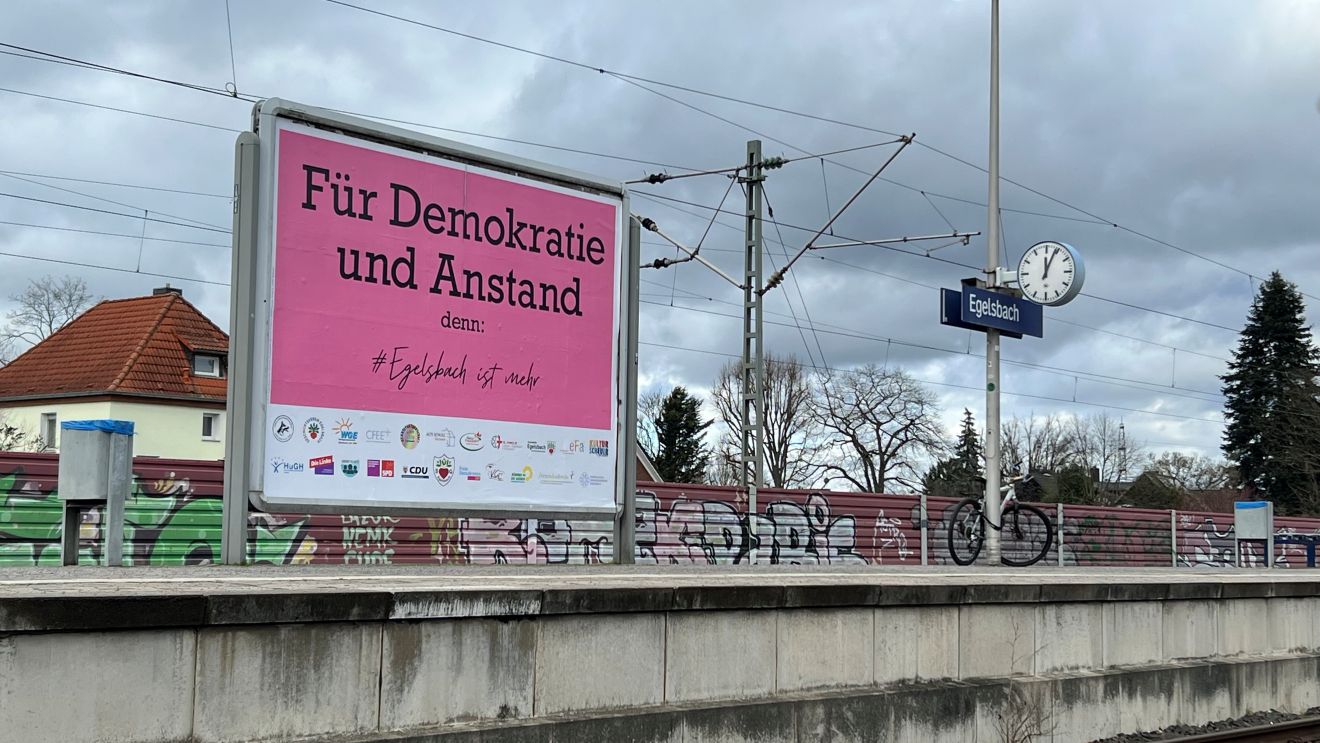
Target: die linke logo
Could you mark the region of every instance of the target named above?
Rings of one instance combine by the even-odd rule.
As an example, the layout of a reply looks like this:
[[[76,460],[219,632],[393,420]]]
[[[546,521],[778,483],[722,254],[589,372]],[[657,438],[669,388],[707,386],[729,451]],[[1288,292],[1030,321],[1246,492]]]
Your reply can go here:
[[[434,477],[437,483],[443,486],[448,485],[452,480],[455,473],[454,464],[454,459],[449,456],[440,456],[433,459],[433,467]]]
[[[480,450],[485,446],[480,432],[466,433],[461,439],[461,445],[463,449],[470,451],[476,451]]]
[[[589,440],[588,445],[588,449],[589,453],[597,456],[604,457],[609,455],[609,440]]]
[[[352,430],[352,422],[348,419],[339,419],[333,427],[332,431],[337,434],[337,439],[339,444],[357,444],[358,440],[358,432]]]
[[[394,477],[394,460],[384,460],[368,459],[366,477],[377,477],[390,478]]]
[[[352,478],[358,474],[360,469],[361,460],[343,460],[341,463],[341,471],[344,476]]]
[[[333,475],[335,470],[334,457],[328,456],[317,457],[310,459],[308,465],[316,475]]]
[[[325,438],[325,427],[319,418],[311,417],[304,422],[302,431],[305,440],[310,443],[319,443]]]
[[[430,468],[424,465],[407,465],[402,468],[401,477],[405,479],[427,479],[430,475]]]

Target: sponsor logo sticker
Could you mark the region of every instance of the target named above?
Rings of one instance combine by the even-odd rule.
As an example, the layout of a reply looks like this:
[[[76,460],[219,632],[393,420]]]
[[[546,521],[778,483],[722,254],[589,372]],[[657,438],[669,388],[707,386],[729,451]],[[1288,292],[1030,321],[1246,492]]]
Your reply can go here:
[[[352,430],[352,423],[350,419],[345,418],[337,421],[331,430],[337,435],[338,444],[358,444],[358,432]]]
[[[288,415],[280,415],[275,418],[272,427],[272,433],[276,440],[282,443],[288,443],[292,438],[295,431],[293,420]]]
[[[534,453],[547,453],[548,449],[547,445],[543,443],[534,441],[527,441],[527,447],[528,451]]]
[[[495,481],[506,481],[505,472],[494,464],[488,464],[486,467],[486,476],[488,480]]]
[[[573,440],[567,445],[566,453],[571,454],[577,454],[586,453],[586,443],[580,440]]]
[[[433,440],[447,447],[451,447],[456,446],[457,438],[452,430],[447,428],[439,431],[428,431],[425,435],[427,439]]]
[[[407,465],[402,468],[401,477],[405,479],[428,479],[430,475],[430,468],[424,465]]]
[[[513,450],[519,448],[519,442],[515,440],[511,440],[498,435],[491,438],[491,445],[493,449]]]
[[[341,463],[341,471],[343,475],[350,478],[354,477],[359,473],[361,460],[353,459],[355,460],[343,460]]]
[[[380,465],[380,476],[383,478],[393,478],[395,475],[395,460],[381,460]]]
[[[387,443],[391,441],[392,437],[392,432],[387,429],[373,429],[362,432],[362,439],[367,442],[372,443]]]
[[[325,438],[325,429],[324,425],[319,418],[311,417],[305,421],[302,428],[302,432],[305,440],[309,443],[319,443]]]
[[[605,457],[609,455],[609,441],[602,439],[594,439],[588,441],[588,452],[599,457]]]
[[[400,442],[405,449],[411,450],[417,447],[421,439],[421,430],[415,425],[410,423],[402,427],[400,434]]]
[[[274,458],[270,460],[273,473],[299,473],[305,471],[305,466],[300,462],[292,462],[279,458]]]
[[[452,480],[455,473],[453,456],[443,455],[433,458],[433,466],[434,476],[437,483],[443,486],[448,485]]]
[[[468,481],[480,481],[482,478],[482,474],[480,470],[469,468],[464,466],[460,466],[457,472],[459,478]]]
[[[466,433],[461,439],[461,445],[463,449],[470,451],[476,451],[480,450],[485,446],[480,432]]]
[[[524,466],[523,469],[512,472],[510,476],[510,481],[514,483],[527,483],[532,481],[534,472],[530,466]]]
[[[381,461],[377,459],[367,459],[367,466],[366,477],[380,477],[381,465]]]
[[[334,456],[326,455],[328,456],[316,457],[309,460],[308,466],[312,468],[314,474],[319,475],[334,475]]]

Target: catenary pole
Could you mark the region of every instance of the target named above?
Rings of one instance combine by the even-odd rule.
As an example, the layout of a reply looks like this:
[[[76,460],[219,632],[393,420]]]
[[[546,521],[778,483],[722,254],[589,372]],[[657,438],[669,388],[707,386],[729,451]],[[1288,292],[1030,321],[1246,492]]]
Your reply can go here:
[[[991,0],[990,85],[987,254],[987,282],[992,288],[998,284],[999,248],[999,0]],[[986,467],[985,516],[993,527],[1001,525],[1000,476],[1000,336],[998,330],[986,329],[986,420],[985,453]],[[986,556],[991,565],[998,565],[1001,560],[1000,532],[995,528],[986,528]]]
[[[749,534],[748,561],[755,565],[758,556],[757,497],[762,481],[763,435],[763,336],[762,297],[763,267],[762,238],[762,187],[763,173],[761,140],[752,140],[747,143],[745,230],[745,260],[742,286],[744,294],[742,360],[742,414],[740,483],[747,505]]]

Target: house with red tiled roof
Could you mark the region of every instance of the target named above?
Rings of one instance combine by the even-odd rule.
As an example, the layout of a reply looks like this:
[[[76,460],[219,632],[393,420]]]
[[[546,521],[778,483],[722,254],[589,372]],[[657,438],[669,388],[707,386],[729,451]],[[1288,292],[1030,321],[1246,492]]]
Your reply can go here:
[[[224,455],[224,420],[227,385],[228,336],[184,298],[181,290],[166,286],[149,296],[102,301],[0,369],[0,412],[9,424],[40,438],[47,449],[57,450],[60,421],[111,418],[135,422],[134,451],[136,455],[191,459],[221,459]]]

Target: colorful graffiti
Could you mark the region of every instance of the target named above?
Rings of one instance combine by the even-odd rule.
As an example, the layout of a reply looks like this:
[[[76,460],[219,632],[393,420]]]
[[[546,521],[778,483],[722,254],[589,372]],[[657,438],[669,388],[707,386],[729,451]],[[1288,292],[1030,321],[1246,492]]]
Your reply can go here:
[[[761,492],[754,527],[735,488],[654,484],[638,492],[635,524],[638,562],[654,564],[743,564],[755,546],[760,560],[793,565],[913,565],[921,563],[922,529],[920,504],[914,496],[771,490]],[[597,564],[612,560],[611,529],[609,523],[577,520],[252,513],[249,517],[248,554],[252,562],[272,564]],[[125,565],[194,565],[215,562],[221,550],[221,463],[143,459],[138,460],[135,483],[125,511]],[[1226,566],[1234,563],[1232,515],[1066,506],[1061,529],[1063,564],[1089,566],[1143,565]],[[56,489],[57,464],[53,455],[0,453],[0,565],[60,565],[61,507]],[[928,505],[927,561],[946,564],[945,523],[956,502],[932,497]],[[102,563],[103,524],[100,511],[91,510],[81,523],[79,563]],[[1320,535],[1320,519],[1279,519],[1278,533]],[[1306,545],[1277,546],[1276,561],[1281,567],[1305,567]],[[1246,565],[1263,565],[1263,547],[1252,547],[1243,552]],[[1059,552],[1053,550],[1044,562],[1057,565]]]

